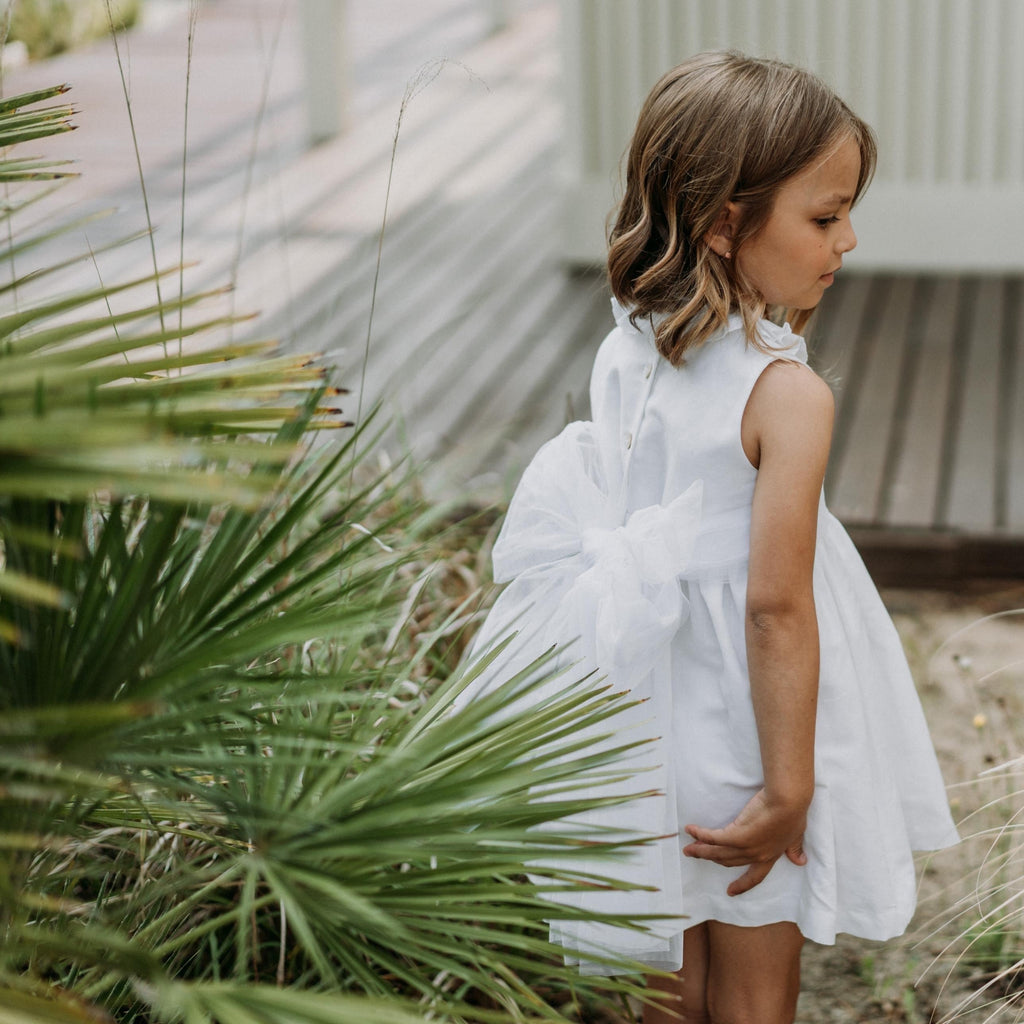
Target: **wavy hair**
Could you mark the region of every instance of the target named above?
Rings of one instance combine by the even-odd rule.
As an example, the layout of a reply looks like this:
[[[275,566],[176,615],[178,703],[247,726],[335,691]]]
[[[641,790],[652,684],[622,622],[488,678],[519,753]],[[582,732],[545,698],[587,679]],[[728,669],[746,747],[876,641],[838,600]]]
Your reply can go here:
[[[742,207],[742,218],[733,241],[733,254],[765,225],[780,186],[849,136],[858,144],[861,160],[855,203],[873,176],[877,148],[871,129],[819,78],[807,71],[779,61],[749,57],[732,51],[699,54],[665,74],[652,89],[642,108],[628,154],[625,192],[609,237],[608,276],[612,292],[636,320],[662,314],[655,328],[657,348],[675,366],[681,365],[687,351],[704,342],[736,310],[742,314],[748,340],[759,346],[756,323],[769,312],[765,302],[730,261],[716,254],[705,240],[730,200]],[[789,311],[794,331],[802,331],[814,310]]]

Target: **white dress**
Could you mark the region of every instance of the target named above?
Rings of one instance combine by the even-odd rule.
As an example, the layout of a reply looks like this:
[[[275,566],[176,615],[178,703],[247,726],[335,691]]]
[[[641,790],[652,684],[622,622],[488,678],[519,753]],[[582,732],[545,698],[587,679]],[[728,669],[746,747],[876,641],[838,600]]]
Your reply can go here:
[[[552,936],[583,970],[601,974],[607,968],[587,959],[596,950],[614,950],[655,968],[679,969],[682,929],[709,919],[746,927],[793,920],[808,939],[831,944],[839,931],[879,940],[903,933],[914,910],[916,885],[912,850],[935,850],[959,841],[924,719],[898,635],[847,533],[821,500],[813,580],[821,647],[814,792],[805,833],[806,866],[779,859],[764,882],[739,898],[726,895],[727,884],[744,870],[681,856],[683,825],[724,826],[764,784],[745,653],[744,615],[752,496],[757,475],[740,445],[740,419],[758,375],[777,357],[806,362],[805,343],[786,328],[762,321],[760,338],[778,354],[767,354],[747,343],[739,316],[675,368],[658,355],[650,325],[632,326],[625,311],[613,301],[617,325],[600,347],[591,382],[592,423],[575,423],[537,454],[517,490],[494,554],[496,581],[510,581],[480,633],[478,651],[516,627],[523,642],[521,658],[580,634],[580,658],[646,700],[632,727],[658,737],[654,779],[665,796],[638,802],[629,824],[655,835],[677,834],[637,852],[624,873],[659,890],[600,897],[609,909],[686,915],[643,933],[551,921]]]

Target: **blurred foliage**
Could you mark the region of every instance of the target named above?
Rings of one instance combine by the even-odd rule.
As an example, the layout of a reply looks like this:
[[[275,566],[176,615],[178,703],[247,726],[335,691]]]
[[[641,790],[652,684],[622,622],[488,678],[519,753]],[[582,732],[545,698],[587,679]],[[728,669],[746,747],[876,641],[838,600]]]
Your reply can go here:
[[[406,476],[374,460],[368,422],[350,432],[316,361],[222,338],[233,319],[203,313],[205,295],[158,296],[156,272],[117,285],[99,282],[92,252],[74,256],[78,225],[19,222],[64,170],[12,154],[18,145],[68,130],[70,113],[57,88],[0,101],[0,181],[7,183],[0,279],[0,1023],[5,1024],[388,1024],[578,1020],[581,1002],[594,1006],[640,992],[630,978],[580,978],[547,941],[550,894],[612,887],[626,837],[582,838],[568,817],[626,798],[575,796],[580,781],[621,782],[610,737],[626,699],[595,682],[569,684],[542,700],[518,701],[542,666],[533,666],[485,698],[453,710],[452,697],[479,667],[459,668],[491,519],[428,508]],[[558,917],[644,927],[595,910],[566,905]],[[330,429],[339,440],[310,445],[309,436]]]
[[[107,0],[10,0],[8,42],[23,42],[31,59],[45,58],[105,36],[110,30],[111,22],[117,29],[128,28],[136,23],[141,13],[143,0],[109,0],[109,13]]]

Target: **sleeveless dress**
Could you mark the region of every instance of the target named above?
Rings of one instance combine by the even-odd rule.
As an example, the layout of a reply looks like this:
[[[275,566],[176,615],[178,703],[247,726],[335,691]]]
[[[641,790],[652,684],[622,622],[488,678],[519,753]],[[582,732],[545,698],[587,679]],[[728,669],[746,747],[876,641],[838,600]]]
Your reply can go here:
[[[681,914],[681,920],[653,925],[645,932],[551,920],[551,936],[586,973],[610,973],[600,954],[610,951],[662,970],[681,967],[681,930],[709,919],[746,927],[792,920],[809,940],[831,944],[839,931],[879,941],[903,933],[915,908],[916,883],[912,851],[938,849],[958,842],[928,731],[898,635],[849,536],[820,500],[813,582],[820,639],[820,672],[815,755],[815,788],[805,831],[805,867],[780,857],[763,883],[737,898],[726,895],[727,884],[745,870],[681,856],[684,825],[726,826],[764,783],[747,669],[744,624],[752,496],[757,475],[740,445],[740,421],[760,373],[776,358],[807,362],[803,339],[765,320],[758,331],[770,354],[747,343],[739,315],[676,369],[658,354],[650,324],[631,325],[626,310],[612,301],[617,324],[599,349],[591,381],[592,422],[572,424],[537,454],[519,485],[494,551],[495,580],[511,582],[494,606],[475,644],[478,652],[516,628],[518,637],[490,674],[516,669],[550,644],[580,637],[574,657],[645,700],[628,727],[655,739],[655,751],[632,755],[663,795],[608,814],[605,822],[664,837],[635,852],[621,873],[655,891],[559,897],[622,912]]]

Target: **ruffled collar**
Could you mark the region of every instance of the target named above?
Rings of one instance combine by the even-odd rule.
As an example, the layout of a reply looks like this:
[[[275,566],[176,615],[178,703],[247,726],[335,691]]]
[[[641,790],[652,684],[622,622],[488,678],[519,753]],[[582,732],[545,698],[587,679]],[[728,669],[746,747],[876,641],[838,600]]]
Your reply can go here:
[[[630,319],[631,308],[623,305],[613,296],[611,300],[613,316],[617,325],[622,331],[632,334],[649,334],[652,338],[658,326],[667,318],[668,314],[654,313],[647,319],[640,319],[635,327]],[[741,314],[734,312],[729,315],[724,333],[729,333],[743,327],[743,320]]]
[[[788,322],[778,325],[768,320],[762,319],[758,324],[758,331],[765,346],[773,351],[777,350],[781,356],[795,359],[802,362],[807,362],[806,344],[802,337],[793,333]],[[640,319],[635,327],[630,318],[630,308],[623,305],[613,295],[611,302],[613,315],[618,328],[626,334],[646,336],[653,345],[656,328],[666,319],[667,314],[654,314],[648,319]],[[744,323],[741,313],[734,312],[729,314],[725,329],[721,332],[721,336],[744,330]]]

